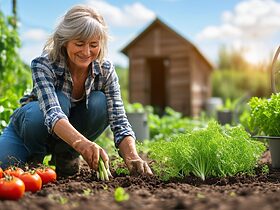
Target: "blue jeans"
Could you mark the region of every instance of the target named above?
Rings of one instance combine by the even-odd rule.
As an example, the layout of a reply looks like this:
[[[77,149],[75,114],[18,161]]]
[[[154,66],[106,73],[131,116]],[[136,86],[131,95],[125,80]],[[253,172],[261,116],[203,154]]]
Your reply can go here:
[[[18,162],[25,163],[31,160],[43,161],[43,158],[48,154],[59,153],[67,151],[74,153],[78,156],[79,154],[65,142],[57,137],[48,133],[47,128],[44,124],[43,112],[39,109],[39,105],[38,101],[32,101],[16,110],[12,116],[9,125],[4,129],[3,133],[0,137],[0,167],[5,168],[10,165]],[[95,140],[108,126],[108,117],[106,101],[106,97],[104,93],[100,91],[93,91],[89,97],[88,110],[86,107],[85,100],[76,103],[73,107],[70,101],[62,92],[56,92],[63,111],[66,115],[73,126],[86,137],[91,140]]]

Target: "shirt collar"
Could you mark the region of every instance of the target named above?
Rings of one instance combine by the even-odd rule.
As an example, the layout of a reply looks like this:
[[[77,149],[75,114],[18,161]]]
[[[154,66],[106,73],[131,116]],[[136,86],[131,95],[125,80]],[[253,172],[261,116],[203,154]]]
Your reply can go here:
[[[97,75],[102,73],[101,70],[101,68],[99,62],[95,60],[95,61],[92,62],[92,74],[93,74]]]

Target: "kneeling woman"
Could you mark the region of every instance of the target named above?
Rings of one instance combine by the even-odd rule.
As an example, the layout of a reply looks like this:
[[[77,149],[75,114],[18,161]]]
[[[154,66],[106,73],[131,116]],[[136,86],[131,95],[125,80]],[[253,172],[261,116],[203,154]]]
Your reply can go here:
[[[91,169],[97,170],[100,156],[108,167],[109,159],[105,150],[93,142],[109,125],[114,135],[115,144],[126,164],[132,174],[152,174],[148,164],[139,157],[135,145],[135,136],[125,114],[117,76],[113,64],[105,58],[108,37],[107,30],[104,20],[94,9],[88,6],[78,5],[70,9],[63,17],[52,36],[46,42],[42,55],[33,60],[31,66],[33,82],[33,91],[21,99],[21,107],[15,110],[7,127],[0,138],[0,155],[1,167],[5,168],[16,160],[22,162],[42,162],[44,157],[48,154],[52,154],[52,161],[56,166],[57,174],[62,175],[73,175],[79,172],[79,154],[83,157]]]

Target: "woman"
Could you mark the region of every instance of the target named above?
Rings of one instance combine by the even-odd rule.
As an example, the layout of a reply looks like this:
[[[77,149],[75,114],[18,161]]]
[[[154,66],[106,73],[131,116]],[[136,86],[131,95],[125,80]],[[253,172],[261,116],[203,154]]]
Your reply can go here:
[[[70,9],[64,16],[53,34],[46,43],[42,55],[34,59],[31,64],[33,83],[33,89],[30,95],[24,96],[21,100],[21,107],[16,110],[11,117],[11,121],[0,138],[0,160],[5,168],[15,160],[23,162],[42,162],[45,155],[52,153],[52,160],[56,166],[57,173],[64,176],[73,175],[79,172],[79,154],[83,157],[91,169],[97,170],[100,156],[108,168],[110,160],[104,149],[92,141],[96,139],[109,125],[114,134],[114,140],[121,156],[132,174],[152,174],[151,170],[146,162],[141,159],[137,153],[135,145],[135,136],[126,117],[121,96],[117,75],[111,62],[105,59],[108,37],[106,25],[102,17],[92,8],[82,5],[77,5]]]

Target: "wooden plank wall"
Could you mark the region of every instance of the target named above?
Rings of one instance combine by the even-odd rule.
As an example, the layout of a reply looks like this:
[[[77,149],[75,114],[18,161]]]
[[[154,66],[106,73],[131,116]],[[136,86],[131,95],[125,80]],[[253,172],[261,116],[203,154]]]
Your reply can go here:
[[[210,76],[211,70],[208,65],[205,64],[205,62],[202,62],[201,58],[197,53],[193,53],[195,54],[192,54],[193,58],[192,61],[193,69],[192,73],[193,77],[193,82],[191,88],[191,101],[193,109],[192,112],[192,116],[199,116],[205,107],[205,104],[208,98],[210,97],[211,93],[211,80]]]
[[[165,28],[161,27],[156,27],[144,36],[129,50],[128,55],[130,62],[130,102],[139,102],[145,105],[149,104],[150,97],[149,84],[149,71],[148,73],[147,59],[157,57],[161,57],[169,60],[169,68],[168,66],[166,81],[167,85],[167,105],[178,111],[183,113],[188,116],[194,115],[198,115],[203,106],[205,99],[209,93],[209,80],[208,82],[209,73],[208,68],[205,63],[191,45],[176,36]]]

